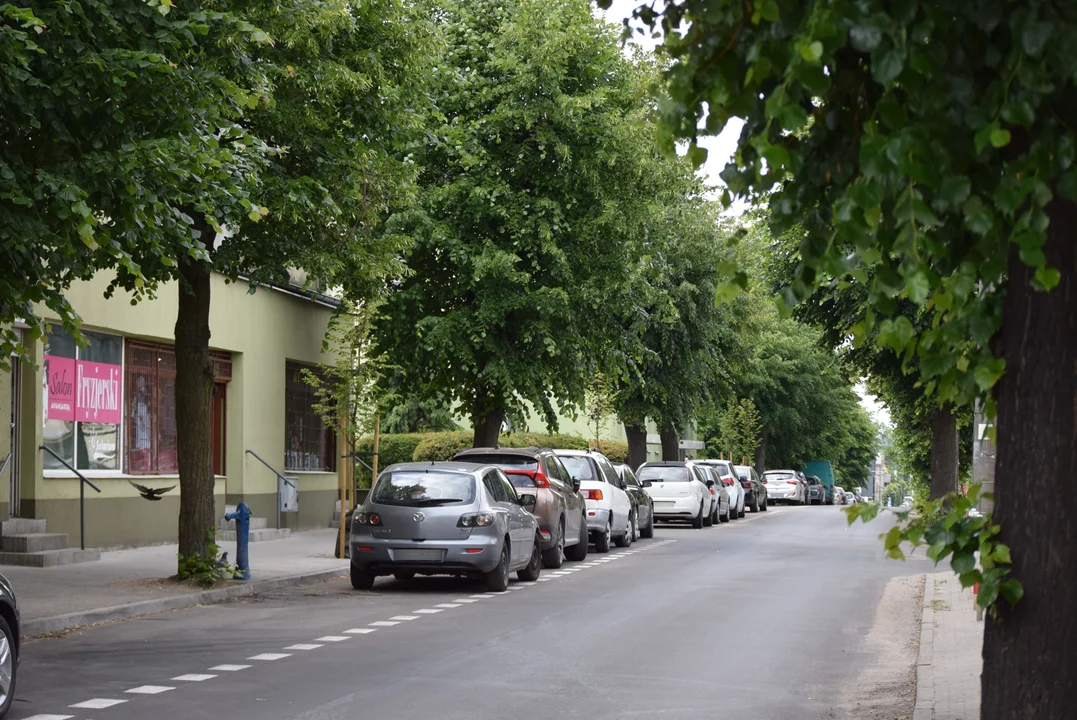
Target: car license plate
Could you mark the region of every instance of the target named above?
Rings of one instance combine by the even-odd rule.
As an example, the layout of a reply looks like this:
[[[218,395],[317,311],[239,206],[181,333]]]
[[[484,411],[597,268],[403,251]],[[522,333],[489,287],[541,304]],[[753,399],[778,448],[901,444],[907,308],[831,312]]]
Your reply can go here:
[[[675,502],[671,501],[655,501],[654,505],[657,508],[671,508],[675,506]]]
[[[399,561],[415,561],[438,562],[442,560],[443,551],[440,549],[395,549],[393,552],[393,559]]]

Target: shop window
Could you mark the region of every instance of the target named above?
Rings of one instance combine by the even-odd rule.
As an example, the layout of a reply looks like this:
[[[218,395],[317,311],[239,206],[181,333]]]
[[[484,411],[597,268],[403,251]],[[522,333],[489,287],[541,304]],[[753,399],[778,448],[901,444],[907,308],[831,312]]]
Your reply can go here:
[[[175,353],[173,347],[128,341],[125,381],[127,390],[126,417],[127,431],[126,462],[127,472],[134,474],[173,474],[178,472],[178,448],[175,412],[175,389],[176,367]],[[214,474],[224,474],[226,407],[227,382],[231,376],[231,359],[227,353],[213,353],[211,357],[215,376],[214,393],[211,409],[211,446]]]
[[[120,466],[120,449],[122,445],[123,337],[88,331],[83,332],[86,342],[85,347],[78,347],[72,337],[60,325],[51,325],[45,340],[43,367],[45,379],[43,389],[43,443],[65,461],[80,470],[118,470]],[[44,460],[46,469],[61,469],[65,466],[47,453]]]
[[[286,363],[285,404],[286,433],[285,440],[285,469],[291,471],[320,471],[331,472],[336,470],[336,437],[333,428],[327,427],[315,409],[318,400],[316,390],[303,380],[303,366],[293,363]]]

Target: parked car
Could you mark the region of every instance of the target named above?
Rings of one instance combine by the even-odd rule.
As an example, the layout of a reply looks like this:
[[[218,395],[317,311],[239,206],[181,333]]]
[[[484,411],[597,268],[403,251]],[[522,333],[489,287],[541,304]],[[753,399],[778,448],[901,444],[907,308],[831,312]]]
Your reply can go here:
[[[20,613],[17,600],[10,582],[4,576],[0,575],[0,680],[0,718],[5,717],[13,702],[15,695],[19,661],[21,639],[20,624]]]
[[[715,496],[716,504],[712,511],[713,513],[711,524],[716,524],[722,522],[727,522],[731,520],[731,509],[728,489],[717,469],[715,467],[707,465],[701,465],[705,472],[709,474],[715,485],[709,487],[711,494]]]
[[[598,451],[568,450],[558,449],[554,451],[568,470],[574,480],[580,480],[580,488],[586,503],[589,536],[598,553],[608,553],[612,542],[623,548],[631,544],[636,520],[627,492],[620,484],[620,480],[610,461]]]
[[[717,470],[728,493],[732,510],[731,519],[744,518],[746,494],[730,461],[705,459],[695,461],[696,463],[713,467]]]
[[[763,473],[762,482],[767,485],[767,493],[771,502],[782,502],[796,504],[805,504],[806,494],[806,485],[801,482],[799,475],[795,470],[784,469],[786,470],[768,470]]]
[[[767,501],[768,497],[766,488],[754,467],[743,465],[734,465],[740,483],[746,494],[746,503],[751,509],[753,513],[767,510]]]
[[[839,486],[834,486],[833,490],[834,494],[834,502],[841,505],[846,505],[848,502],[848,498],[846,493],[844,489]]]
[[[691,461],[655,461],[644,463],[637,471],[637,476],[644,488],[654,501],[654,511],[656,519],[690,521],[693,527],[698,529],[703,527],[712,501],[708,483],[715,481],[706,476],[702,468]]]
[[[367,498],[354,515],[351,536],[351,582],[354,589],[370,589],[378,576],[391,574],[401,580],[420,575],[463,575],[484,578],[488,589],[501,592],[507,588],[510,572],[517,571],[521,580],[536,581],[542,569],[541,540],[537,518],[527,510],[538,503],[534,493],[518,494],[506,475],[494,465],[450,462],[446,463],[402,463],[389,466],[379,476]]]
[[[614,468],[622,482],[635,511],[636,527],[636,535],[640,538],[653,538],[654,532],[654,520],[653,500],[640,483],[635,474],[625,463],[613,463]]]
[[[538,518],[540,534],[542,538],[543,564],[545,568],[561,568],[564,558],[575,561],[585,560],[588,551],[587,510],[579,483],[575,481],[552,449],[522,448],[473,448],[464,450],[456,454],[454,461],[494,465],[502,469],[519,493],[528,493],[536,495],[537,503],[532,513]]]
[[[815,476],[806,476],[808,487],[808,501],[813,505],[823,505],[826,501],[826,491],[820,479]]]

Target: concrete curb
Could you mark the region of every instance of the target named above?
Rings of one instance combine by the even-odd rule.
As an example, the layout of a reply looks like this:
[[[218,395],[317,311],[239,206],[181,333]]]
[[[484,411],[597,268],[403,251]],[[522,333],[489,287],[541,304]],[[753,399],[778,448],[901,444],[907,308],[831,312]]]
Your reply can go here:
[[[925,581],[922,615],[921,619],[919,652],[916,670],[916,700],[912,720],[933,720],[935,707],[935,697],[933,655],[934,625],[934,579],[928,574]]]
[[[347,575],[348,565],[343,565],[337,569],[324,570],[233,585],[226,587],[106,607],[49,617],[25,620],[21,625],[21,635],[25,638],[127,618],[224,601],[277,589],[315,583]]]

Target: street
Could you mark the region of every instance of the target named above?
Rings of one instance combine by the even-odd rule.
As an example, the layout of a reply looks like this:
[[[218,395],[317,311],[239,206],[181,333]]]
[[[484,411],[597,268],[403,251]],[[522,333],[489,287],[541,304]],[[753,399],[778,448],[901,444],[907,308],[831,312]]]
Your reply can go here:
[[[356,592],[342,579],[229,603],[171,612],[25,643],[13,720],[196,718],[329,720],[361,717],[391,720],[577,718],[895,718],[911,716],[919,613],[920,575],[932,567],[920,554],[903,563],[884,559],[879,535],[893,520],[888,512],[871,524],[848,527],[836,507],[775,507],[704,531],[660,525],[655,538],[543,573],[538,583],[512,582],[508,593],[487,594],[479,584],[448,578],[379,579],[371,592]]]

